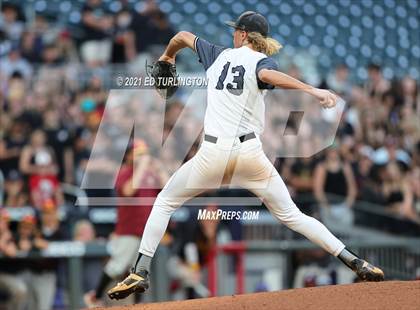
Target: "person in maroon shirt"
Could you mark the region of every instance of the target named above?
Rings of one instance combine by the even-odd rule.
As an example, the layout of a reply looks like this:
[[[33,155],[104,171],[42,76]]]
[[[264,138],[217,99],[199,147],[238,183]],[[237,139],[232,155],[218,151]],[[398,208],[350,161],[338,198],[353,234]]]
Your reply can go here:
[[[149,153],[147,144],[142,140],[135,140],[130,146],[116,180],[116,191],[120,199],[117,209],[117,221],[115,230],[110,239],[110,258],[104,269],[100,280],[96,290],[86,293],[84,297],[85,304],[89,307],[100,306],[104,290],[110,284],[112,280],[118,279],[124,276],[131,266],[131,262],[136,258],[141,236],[150,213],[155,199],[163,185],[167,182],[168,176],[157,159],[152,158]],[[135,204],[131,203],[136,200]]]

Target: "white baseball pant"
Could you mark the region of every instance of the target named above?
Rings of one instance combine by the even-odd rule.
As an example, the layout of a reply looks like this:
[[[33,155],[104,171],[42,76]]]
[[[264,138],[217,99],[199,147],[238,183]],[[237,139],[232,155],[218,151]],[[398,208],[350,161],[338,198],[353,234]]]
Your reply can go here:
[[[234,186],[238,186],[249,190],[262,200],[274,217],[291,229],[301,234],[336,257],[346,246],[339,240],[319,221],[302,213],[296,206],[291,198],[286,186],[278,173],[263,151],[259,137],[242,142],[237,138],[218,138],[216,144],[204,140],[196,155],[177,170],[156,198],[153,208],[147,222],[141,242],[139,252],[148,256],[153,257],[159,243],[165,232],[171,216],[175,210],[185,202],[208,189],[219,188],[221,184],[229,183]]]

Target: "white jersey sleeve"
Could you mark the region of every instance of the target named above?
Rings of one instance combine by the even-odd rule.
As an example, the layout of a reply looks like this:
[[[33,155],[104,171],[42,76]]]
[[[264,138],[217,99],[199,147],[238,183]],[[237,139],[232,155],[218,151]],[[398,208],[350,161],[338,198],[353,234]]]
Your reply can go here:
[[[237,137],[252,132],[258,134],[262,133],[264,126],[264,98],[265,90],[275,87],[262,82],[258,78],[258,72],[264,68],[277,70],[277,64],[263,53],[257,52],[245,46],[233,49],[228,49],[220,46],[214,45],[200,38],[196,38],[195,43],[195,49],[201,62],[205,68],[208,81],[207,96],[207,106],[204,124],[204,129],[205,133],[218,137]]]

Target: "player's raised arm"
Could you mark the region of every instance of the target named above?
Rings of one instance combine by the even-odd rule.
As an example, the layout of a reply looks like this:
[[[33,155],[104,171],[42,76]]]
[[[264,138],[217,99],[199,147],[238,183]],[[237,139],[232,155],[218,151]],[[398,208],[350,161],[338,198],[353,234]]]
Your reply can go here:
[[[177,53],[182,49],[188,47],[194,50],[194,44],[196,37],[195,35],[189,32],[185,31],[181,31],[176,34],[170,41],[165,51],[161,57],[158,59],[161,61],[166,61],[173,64],[175,63],[175,58]]]
[[[261,69],[258,73],[258,78],[263,82],[280,88],[301,90],[314,96],[319,100],[321,105],[326,108],[330,108],[335,106],[338,98],[336,95],[328,90],[316,88],[310,85],[304,83],[288,75],[283,73],[276,70],[266,69]]]

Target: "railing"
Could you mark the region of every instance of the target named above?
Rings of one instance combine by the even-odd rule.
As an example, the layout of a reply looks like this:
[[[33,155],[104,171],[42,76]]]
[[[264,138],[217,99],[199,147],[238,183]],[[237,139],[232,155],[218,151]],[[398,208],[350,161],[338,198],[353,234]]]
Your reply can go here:
[[[352,209],[354,211],[356,220],[354,226],[348,226],[352,229],[347,229],[346,235],[354,235],[358,230],[362,230],[360,235],[365,235],[365,230],[377,235],[386,232],[412,236],[420,235],[420,225],[410,221],[399,218],[385,210],[382,206],[362,201],[357,201]],[[259,210],[259,217],[257,220],[247,221],[245,220],[241,222],[242,227],[242,239],[247,240],[265,240],[269,239],[282,240],[289,240],[294,238],[295,233],[283,225],[279,225],[278,221],[262,206],[258,206],[255,210]],[[116,220],[116,208],[112,206],[108,207],[101,207],[89,208],[89,200],[85,192],[77,187],[69,184],[62,184],[63,191],[67,194],[77,198],[79,208],[78,211],[88,216],[91,222],[95,224],[115,224]],[[192,211],[198,208],[191,203],[178,209],[172,216],[172,220],[183,222],[191,218]],[[11,218],[18,220],[22,214],[31,212],[30,208],[24,209],[10,207],[9,210],[11,214]],[[236,206],[231,206],[222,208],[225,209],[239,210],[242,207]],[[347,227],[343,226],[335,227],[333,226],[329,228],[345,231]],[[308,197],[305,203],[310,203],[317,205],[313,198]],[[399,231],[392,227],[399,227]],[[301,196],[299,201],[303,202]],[[62,219],[66,218],[64,213]],[[242,209],[249,209],[243,206]],[[20,216],[14,216],[15,213]]]
[[[8,206],[4,206],[8,212],[12,221],[19,221],[23,216],[28,215],[33,215],[34,211],[31,206],[19,207]],[[86,192],[74,185],[65,183],[61,183],[60,186],[64,194],[70,196],[74,197],[75,200],[80,197],[82,201],[86,201],[87,197]],[[63,221],[67,219],[67,210],[66,206],[59,206],[59,218]],[[0,170],[0,206],[3,206],[3,193],[4,183],[3,176]],[[78,206],[81,213],[87,213],[89,210],[88,205],[81,202]],[[73,205],[74,201],[65,201],[65,205]]]
[[[281,281],[287,289],[292,287],[294,271],[292,265],[292,256],[293,252],[301,250],[318,249],[318,246],[306,240],[297,240],[293,241],[262,241],[236,242],[224,245],[218,245],[213,251],[210,258],[208,269],[208,285],[212,296],[223,295],[235,293],[246,293],[245,286],[247,279],[246,271],[248,266],[244,263],[244,257],[249,254],[257,254],[262,257],[266,254],[277,254],[282,258],[278,260],[278,266],[282,271],[282,277]],[[420,277],[420,238],[394,238],[390,237],[389,239],[363,239],[349,240],[345,243],[362,257],[379,266],[384,270],[387,280],[397,279],[402,280],[412,280]],[[235,273],[235,289],[227,291],[220,290],[219,285],[224,282],[218,280],[218,275],[222,275],[226,278],[227,274],[219,271],[227,270],[226,266],[221,266],[220,263],[229,263],[229,261],[217,259],[221,256],[230,256],[235,255],[239,260],[234,261],[240,263],[236,266]],[[263,265],[259,268],[265,268]]]
[[[218,245],[213,248],[210,253],[207,260],[208,270],[208,278],[207,280],[208,286],[211,296],[217,296],[218,288],[218,273],[217,259],[218,255],[222,254],[235,255],[236,259],[235,269],[236,275],[236,286],[235,290],[236,294],[243,294],[245,290],[245,271],[244,258],[247,247],[246,243],[242,241],[238,242],[233,242],[228,244]]]
[[[317,249],[317,246],[306,240],[295,240],[291,241],[262,241],[236,242],[219,245],[215,248],[208,265],[208,278],[209,290],[213,296],[231,294],[220,289],[220,285],[229,275],[225,272],[220,272],[222,266],[217,258],[221,256],[228,256],[233,255],[237,256],[235,274],[235,293],[244,293],[248,292],[245,285],[248,280],[246,256],[256,254],[262,257],[267,254],[275,254],[282,257],[279,261],[279,266],[282,270],[282,281],[287,287],[291,287],[293,272],[291,265],[293,251],[312,249]],[[399,238],[391,237],[386,239],[360,239],[348,240],[346,244],[362,256],[383,268],[388,280],[393,279],[409,280],[420,276],[415,272],[420,272],[420,238]],[[27,256],[15,259],[42,259],[46,257],[66,259],[68,268],[68,292],[69,300],[68,309],[78,309],[83,307],[81,297],[84,293],[81,288],[81,274],[83,274],[83,263],[85,258],[95,257],[99,258],[109,256],[106,243],[90,243],[72,242],[51,242],[48,248],[41,252],[32,252]],[[167,248],[160,246],[154,258],[152,266],[152,283],[149,301],[164,301],[170,299],[169,286],[170,280],[166,268],[168,258],[170,254]],[[262,264],[259,268],[266,268]]]
[[[291,264],[293,251],[309,249],[317,249],[317,246],[306,240],[296,240],[294,233],[283,225],[279,224],[268,212],[261,208],[259,220],[253,221],[245,221],[241,222],[244,233],[243,237],[244,241],[218,245],[209,259],[207,281],[209,290],[213,296],[234,293],[244,293],[248,291],[246,285],[249,280],[249,265],[247,265],[247,257],[257,254],[262,257],[268,254],[278,256],[278,269],[282,269],[281,282],[287,287],[291,287],[293,272]],[[387,279],[413,279],[420,276],[420,238],[397,237],[377,230],[361,227],[353,227],[339,226],[329,228],[359,255],[380,266],[384,269]],[[67,242],[62,243],[52,243],[50,249],[39,254],[31,254],[31,258],[55,257],[66,259],[69,273],[68,291],[69,295],[69,309],[77,309],[82,306],[80,298],[83,294],[80,284],[80,275],[82,271],[84,258],[93,257],[106,257],[108,254],[105,243],[86,244]],[[165,248],[159,246],[159,252],[155,257],[153,265],[160,268],[155,267],[152,273],[153,279],[151,301],[161,301],[168,300],[170,295],[168,286],[169,278],[166,269],[166,262],[171,253]],[[116,217],[115,208],[90,208],[82,206],[93,223],[101,224],[106,223],[115,223]],[[234,282],[235,290],[228,293],[221,283],[228,275],[226,266],[227,260],[221,261],[220,257],[226,257],[236,255]],[[375,206],[357,203],[355,207],[356,212],[361,211],[374,215],[392,218],[392,216]],[[182,207],[173,215],[173,220],[182,222],[191,218],[190,213],[193,207]],[[12,220],[19,220],[25,212],[33,212],[32,208],[9,208]],[[86,197],[85,193],[76,187],[64,185],[65,193],[71,193],[78,197]]]
[[[96,258],[101,259],[109,256],[108,248],[106,242],[92,243],[84,243],[76,241],[63,241],[61,242],[50,242],[48,248],[42,251],[32,251],[28,254],[18,253],[16,260],[32,260],[48,258],[63,259],[67,260],[67,272],[68,280],[67,284],[68,298],[68,305],[66,305],[66,309],[74,310],[84,308],[82,300],[83,295],[82,286],[83,263],[85,258]],[[150,296],[151,301],[165,300],[169,300],[169,277],[166,268],[157,268],[157,266],[166,266],[166,262],[169,256],[168,251],[165,247],[159,247],[152,265],[151,276],[151,280],[153,283]],[[0,255],[0,261],[6,257]],[[9,263],[11,258],[7,258]]]
[[[350,237],[355,235],[364,236],[368,233],[377,236],[386,232],[389,233],[401,235],[416,236],[420,235],[420,224],[396,216],[390,213],[382,206],[372,203],[364,201],[356,201],[351,210],[354,212],[355,222],[352,226],[337,226],[332,224],[327,228],[338,230],[346,236]],[[260,218],[256,221],[243,221],[243,235],[245,240],[265,240],[269,239],[286,240],[293,239],[294,233],[289,229],[283,225],[279,225],[277,220],[267,212],[260,212]],[[298,207],[303,203],[313,205],[315,210],[317,210],[317,203],[311,195],[303,195],[298,198],[299,203],[297,203]],[[333,198],[339,198],[337,195]]]

